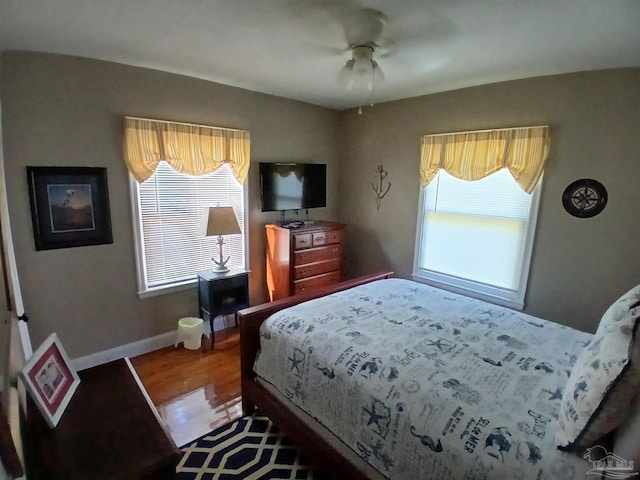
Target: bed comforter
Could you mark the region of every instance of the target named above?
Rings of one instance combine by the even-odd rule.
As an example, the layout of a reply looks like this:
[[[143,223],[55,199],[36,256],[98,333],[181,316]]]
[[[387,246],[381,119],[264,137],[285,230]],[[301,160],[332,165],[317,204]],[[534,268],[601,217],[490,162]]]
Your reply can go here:
[[[474,479],[495,478],[553,480],[584,478],[592,465],[577,455],[557,450],[554,437],[563,389],[579,353],[589,342],[592,335],[528,315],[407,280],[391,279],[378,281],[324,297],[276,313],[261,326],[261,351],[254,367],[257,374],[318,421],[389,479]]]

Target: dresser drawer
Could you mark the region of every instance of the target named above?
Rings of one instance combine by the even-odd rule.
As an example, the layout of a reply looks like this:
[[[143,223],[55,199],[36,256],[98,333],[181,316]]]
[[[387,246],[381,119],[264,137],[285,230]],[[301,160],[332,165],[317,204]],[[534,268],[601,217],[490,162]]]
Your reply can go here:
[[[293,236],[293,241],[295,251],[296,250],[310,248],[312,245],[312,237],[310,233],[305,234],[298,234]]]
[[[340,262],[339,259],[336,258],[328,261],[319,262],[295,267],[294,270],[294,280],[298,280],[314,276],[333,271],[338,270]]]
[[[311,263],[328,260],[341,257],[341,246],[328,246],[294,253],[294,266],[305,265]]]
[[[309,292],[322,287],[336,283],[340,280],[340,275],[338,271],[332,272],[297,281],[294,282],[294,294],[297,294],[305,292]]]
[[[326,232],[327,245],[328,244],[337,244],[341,243],[342,239],[342,231],[340,230],[333,230]]]
[[[329,232],[318,232],[312,234],[312,243],[314,247],[327,245],[326,244],[328,243],[327,238],[327,233]]]

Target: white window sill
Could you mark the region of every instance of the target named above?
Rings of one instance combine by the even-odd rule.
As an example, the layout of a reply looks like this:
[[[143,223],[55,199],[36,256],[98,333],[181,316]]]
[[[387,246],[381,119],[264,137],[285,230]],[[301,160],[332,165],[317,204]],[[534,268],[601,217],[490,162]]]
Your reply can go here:
[[[187,290],[192,288],[197,285],[197,278],[193,278],[185,281],[168,285],[153,287],[138,292],[139,298],[143,299],[177,292]]]
[[[519,301],[515,299],[504,298],[490,293],[477,291],[450,283],[445,280],[441,281],[435,280],[415,271],[412,275],[413,280],[438,288],[469,297],[481,300],[498,305],[518,310],[523,310],[524,306],[524,302]]]

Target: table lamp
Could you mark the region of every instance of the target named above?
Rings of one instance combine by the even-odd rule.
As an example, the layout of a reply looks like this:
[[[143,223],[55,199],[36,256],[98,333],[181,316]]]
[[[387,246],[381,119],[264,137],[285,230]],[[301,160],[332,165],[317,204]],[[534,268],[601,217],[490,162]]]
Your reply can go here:
[[[229,260],[230,256],[224,259],[223,254],[224,235],[241,234],[241,231],[236,216],[232,207],[221,207],[210,207],[208,211],[204,211],[201,226],[201,234],[205,236],[218,236],[217,240],[219,247],[219,261],[214,258],[212,258],[215,265],[212,270],[217,273],[229,272],[229,268],[226,265]]]

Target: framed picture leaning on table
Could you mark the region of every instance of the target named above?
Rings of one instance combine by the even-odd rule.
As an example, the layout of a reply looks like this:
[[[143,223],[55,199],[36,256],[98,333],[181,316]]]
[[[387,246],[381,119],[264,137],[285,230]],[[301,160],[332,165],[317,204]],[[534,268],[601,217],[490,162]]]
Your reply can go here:
[[[21,371],[20,376],[24,382],[28,392],[50,427],[53,428],[57,425],[80,382],[78,375],[72,367],[69,359],[57,335],[53,332],[27,361]]]

